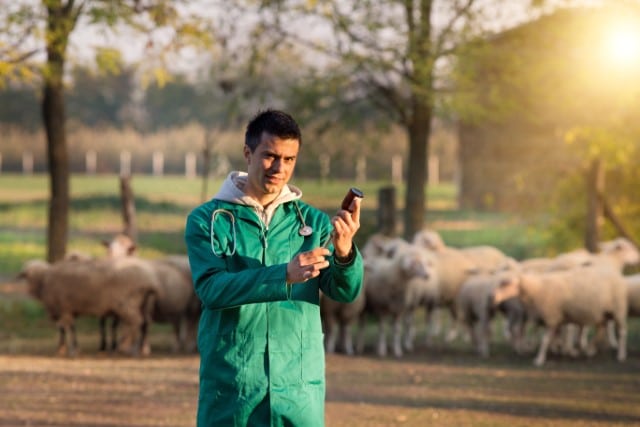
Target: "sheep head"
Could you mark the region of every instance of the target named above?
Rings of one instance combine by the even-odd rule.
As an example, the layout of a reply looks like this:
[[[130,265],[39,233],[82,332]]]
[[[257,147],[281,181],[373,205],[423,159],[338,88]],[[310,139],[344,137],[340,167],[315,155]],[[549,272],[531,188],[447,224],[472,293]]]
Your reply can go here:
[[[425,230],[427,229],[416,232],[413,238],[413,243],[420,247],[435,251],[438,251],[444,249],[446,245],[445,244],[439,233],[433,230]]]
[[[106,241],[103,241],[103,245],[107,248],[109,258],[118,258],[135,255],[135,253],[137,248],[135,243],[129,236],[122,234],[117,234],[110,242]]]
[[[614,257],[620,261],[623,266],[631,266],[640,263],[640,252],[630,240],[624,237],[620,237],[610,241],[600,243],[599,248],[601,252]]]
[[[48,271],[50,264],[43,260],[35,259],[26,261],[17,277],[17,280],[27,282],[29,294],[35,298],[40,298],[42,292],[42,288],[46,272]]]
[[[404,251],[396,256],[401,257],[401,263],[403,272],[405,273],[407,277],[416,277],[428,280],[434,275],[435,267],[433,259],[426,251],[414,247]]]
[[[516,297],[520,294],[520,277],[515,274],[504,274],[498,279],[498,284],[496,288],[493,292],[493,304],[496,306],[500,304],[504,301],[511,298]]]

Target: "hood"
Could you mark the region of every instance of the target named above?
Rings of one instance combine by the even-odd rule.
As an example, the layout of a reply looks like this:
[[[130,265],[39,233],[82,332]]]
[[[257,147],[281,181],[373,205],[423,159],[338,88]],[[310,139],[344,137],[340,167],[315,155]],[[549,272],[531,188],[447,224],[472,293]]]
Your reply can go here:
[[[277,207],[282,204],[288,202],[301,199],[302,195],[302,191],[297,187],[289,184],[285,185],[278,196],[268,205],[264,207],[254,199],[244,193],[243,189],[246,184],[248,177],[247,172],[237,171],[232,171],[226,178],[217,194],[213,198],[228,202],[252,207],[264,223],[268,225]]]

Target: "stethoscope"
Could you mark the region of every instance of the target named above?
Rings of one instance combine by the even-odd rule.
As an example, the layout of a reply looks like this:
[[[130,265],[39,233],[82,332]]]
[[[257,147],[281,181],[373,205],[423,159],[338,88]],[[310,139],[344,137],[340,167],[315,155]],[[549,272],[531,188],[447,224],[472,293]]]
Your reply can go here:
[[[214,210],[211,217],[210,234],[210,243],[213,254],[218,257],[228,256],[232,256],[235,254],[237,245],[236,242],[236,222],[233,213],[227,209],[219,208]],[[215,248],[214,242],[215,238],[214,225],[216,218],[220,215],[225,215],[229,218],[231,225],[231,233],[232,247],[231,251],[228,255],[224,253],[218,253]],[[298,230],[298,234],[303,237],[307,237],[313,235],[313,230],[311,226],[307,225],[297,202],[298,201],[293,201],[296,211],[296,213],[302,225]]]

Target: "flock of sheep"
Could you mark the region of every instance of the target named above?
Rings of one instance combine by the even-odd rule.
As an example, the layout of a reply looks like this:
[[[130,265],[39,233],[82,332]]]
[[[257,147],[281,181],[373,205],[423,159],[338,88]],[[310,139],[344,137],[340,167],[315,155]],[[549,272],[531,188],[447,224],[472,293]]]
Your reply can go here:
[[[373,315],[378,327],[377,354],[385,357],[390,348],[396,358],[413,349],[416,328],[414,317],[417,309],[424,309],[427,323],[427,345],[438,331],[436,309],[447,308],[455,322],[447,334],[446,341],[451,341],[462,331],[468,332],[475,350],[482,358],[490,355],[492,322],[497,312],[503,314],[503,333],[519,355],[538,344],[538,351],[534,361],[537,366],[544,365],[549,349],[574,356],[581,354],[594,355],[599,347],[606,345],[616,349],[618,361],[626,360],[627,316],[640,316],[640,274],[624,276],[623,269],[640,263],[640,251],[627,239],[621,238],[601,243],[598,254],[577,250],[551,258],[540,258],[516,261],[492,246],[457,248],[447,246],[437,232],[425,229],[415,235],[412,242],[376,234],[370,237],[362,249],[365,262],[364,290],[358,299],[350,304],[339,304],[327,298],[321,298],[321,310],[325,332],[326,352],[342,351],[350,355],[364,350],[364,321]],[[387,345],[387,329],[392,320],[392,343]],[[530,332],[538,326],[544,326],[541,338]],[[358,325],[355,346],[351,331]],[[591,338],[593,327],[597,333]]]
[[[640,264],[640,252],[628,239],[621,238],[601,243],[599,253],[592,254],[580,249],[552,258],[540,258],[516,261],[492,246],[457,248],[447,246],[436,231],[424,230],[415,235],[412,242],[376,234],[372,235],[362,249],[365,265],[363,290],[357,300],[347,305],[321,296],[320,305],[327,353],[340,350],[349,355],[363,352],[365,344],[365,322],[373,315],[378,329],[376,353],[385,357],[390,349],[396,358],[413,349],[416,332],[414,316],[418,310],[424,310],[427,327],[427,346],[439,331],[438,309],[447,308],[454,322],[447,333],[446,341],[452,341],[462,331],[467,332],[479,356],[489,357],[492,323],[497,313],[502,313],[505,336],[517,353],[522,354],[536,344],[539,348],[534,363],[542,366],[550,349],[574,356],[595,354],[599,345],[607,345],[617,349],[617,360],[626,359],[627,317],[640,315],[640,274],[624,276],[624,267]],[[149,327],[154,321],[172,324],[175,334],[175,351],[197,351],[196,336],[201,307],[193,287],[188,259],[184,254],[149,260],[137,256],[135,242],[123,235],[117,235],[107,246],[108,254],[98,259],[74,252],[61,261],[51,264],[38,259],[26,262],[19,276],[27,281],[29,293],[41,302],[59,330],[58,354],[76,355],[77,343],[74,325],[77,316],[94,316],[100,319],[100,349],[145,355],[150,353]],[[545,327],[541,339],[528,332],[538,325]],[[387,345],[387,329],[392,320],[392,343]],[[111,319],[111,339],[107,340],[107,322]],[[357,328],[355,343],[351,334]],[[593,327],[597,333],[591,338]]]
[[[127,236],[118,235],[110,242],[105,243],[108,249],[108,256],[95,258],[79,253],[68,254],[65,259],[51,264],[41,260],[32,260],[25,263],[18,277],[27,281],[29,294],[40,301],[59,330],[58,355],[74,355],[78,352],[74,320],[79,316],[93,316],[100,318],[100,350],[110,350],[132,355],[139,354],[146,355],[150,353],[149,326],[154,322],[170,323],[175,331],[175,350],[195,352],[197,328],[201,309],[200,303],[194,292],[188,258],[181,255],[172,255],[160,259],[148,260],[135,256],[136,246]],[[107,340],[107,323],[111,319],[111,341]]]

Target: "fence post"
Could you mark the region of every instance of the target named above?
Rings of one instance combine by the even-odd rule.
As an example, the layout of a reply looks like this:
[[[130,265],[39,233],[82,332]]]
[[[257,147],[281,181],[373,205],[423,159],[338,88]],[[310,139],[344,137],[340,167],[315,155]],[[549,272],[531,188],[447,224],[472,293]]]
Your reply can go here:
[[[23,152],[22,161],[23,174],[25,174],[29,175],[33,173],[34,162],[34,158],[32,153],[30,152]]]
[[[152,157],[152,172],[154,176],[161,176],[163,175],[164,165],[164,157],[163,153],[158,151],[154,151]]]
[[[401,185],[403,178],[403,173],[402,169],[403,163],[401,155],[395,155],[392,157],[391,172],[391,180],[394,185]]]
[[[356,168],[356,182],[361,183],[367,182],[366,181],[366,157],[362,156],[357,159]]]
[[[121,151],[120,156],[120,176],[130,176],[131,174],[131,153],[128,151]]]
[[[330,155],[326,153],[322,153],[319,157],[320,167],[320,173],[321,181],[325,181],[329,178],[330,174],[330,165],[331,159]]]
[[[438,156],[430,156],[428,160],[428,183],[431,185],[435,185],[439,184],[439,160]]]
[[[92,175],[96,173],[97,167],[97,155],[96,151],[92,150],[90,150],[86,152],[85,159],[86,169],[86,173]]]
[[[185,155],[185,177],[191,179],[196,177],[196,167],[197,161],[195,153],[191,152],[187,152]]]

